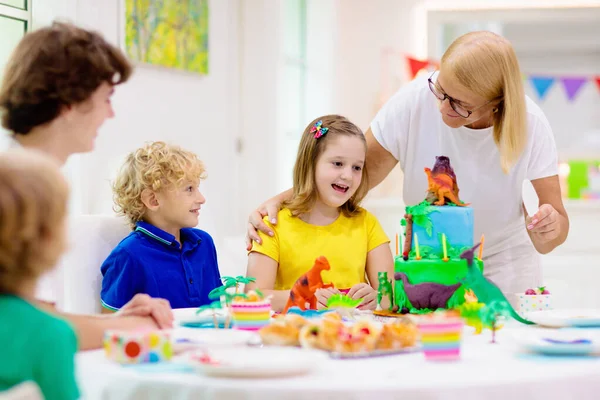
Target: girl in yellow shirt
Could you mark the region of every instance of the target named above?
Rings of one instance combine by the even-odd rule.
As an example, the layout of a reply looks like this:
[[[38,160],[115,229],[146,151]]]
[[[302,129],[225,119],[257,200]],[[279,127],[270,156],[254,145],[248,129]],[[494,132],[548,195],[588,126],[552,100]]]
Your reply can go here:
[[[362,298],[361,309],[375,309],[378,284],[378,272],[387,271],[390,278],[393,274],[393,260],[388,239],[377,219],[371,213],[358,206],[368,191],[367,172],[365,167],[366,143],[362,131],[347,119],[337,115],[328,115],[316,119],[307,126],[302,136],[294,169],[293,182],[293,195],[278,213],[276,226],[265,220],[273,232],[273,236],[264,235],[261,231],[261,243],[254,242],[249,253],[247,275],[256,278],[256,282],[247,286],[247,290],[259,288],[267,295],[272,295],[272,308],[276,311],[282,311],[289,296],[289,291],[297,279],[312,267],[316,258],[326,256],[332,269],[322,272],[324,282],[333,284],[335,288],[319,289],[316,294],[319,309],[325,306],[330,295],[342,292],[355,299]]]

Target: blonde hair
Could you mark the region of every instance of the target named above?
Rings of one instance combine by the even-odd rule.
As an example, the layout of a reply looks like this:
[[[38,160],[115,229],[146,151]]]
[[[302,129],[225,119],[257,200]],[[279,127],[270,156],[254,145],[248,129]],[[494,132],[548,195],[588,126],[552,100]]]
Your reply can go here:
[[[147,189],[157,192],[164,190],[171,190],[187,180],[195,181],[205,178],[205,169],[204,165],[197,155],[181,148],[158,141],[149,143],[129,154],[120,170],[113,187],[113,198],[115,205],[114,210],[118,213],[127,217],[133,230],[138,221],[142,220],[147,210],[142,200],[142,192]]]
[[[304,130],[299,147],[293,173],[293,194],[290,200],[282,204],[296,216],[311,211],[317,198],[317,189],[315,177],[316,164],[329,143],[333,138],[341,136],[357,137],[364,143],[366,153],[366,142],[363,132],[354,124],[344,117],[337,115],[327,115],[315,119]],[[367,171],[365,163],[362,170],[362,180],[354,195],[338,209],[349,218],[359,212],[361,202],[368,192]],[[327,133],[316,140],[310,129],[319,121],[323,122],[321,127],[328,128]]]
[[[506,174],[519,158],[526,144],[527,138],[527,122],[525,97],[520,69],[516,55],[512,46],[508,40],[494,33],[485,31],[477,31],[468,33],[456,39],[449,47],[444,54],[441,61],[441,70],[450,72],[460,85],[493,103],[497,102],[493,123],[494,139],[500,153],[502,169]]]
[[[53,268],[66,247],[65,228],[65,221],[67,213],[68,186],[59,169],[57,162],[39,151],[19,149],[0,154],[0,293],[17,293],[22,285],[36,279],[44,273]]]

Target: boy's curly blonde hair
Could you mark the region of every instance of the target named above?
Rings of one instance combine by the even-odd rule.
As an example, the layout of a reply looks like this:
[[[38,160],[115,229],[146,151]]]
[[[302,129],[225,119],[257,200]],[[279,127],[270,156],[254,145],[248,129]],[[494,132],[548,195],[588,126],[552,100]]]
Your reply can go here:
[[[129,219],[130,225],[133,230],[137,222],[142,220],[147,210],[142,200],[142,192],[147,189],[157,192],[164,190],[172,190],[187,180],[195,181],[205,178],[205,166],[195,153],[184,150],[179,147],[158,141],[151,142],[129,154],[120,170],[113,187],[115,211]]]
[[[34,282],[44,273],[54,268],[59,258],[66,248],[66,220],[69,189],[56,161],[45,154],[32,150],[19,149],[0,154],[0,293],[19,294],[24,284]]]

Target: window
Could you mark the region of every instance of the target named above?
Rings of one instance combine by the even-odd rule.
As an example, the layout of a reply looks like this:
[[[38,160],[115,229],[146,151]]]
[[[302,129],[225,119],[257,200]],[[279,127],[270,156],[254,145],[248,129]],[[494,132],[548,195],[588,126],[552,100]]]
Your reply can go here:
[[[293,171],[297,149],[307,118],[306,114],[307,62],[307,46],[306,42],[307,36],[306,28],[307,6],[307,0],[289,0],[284,3],[284,30],[283,53],[283,70],[281,116],[283,126],[282,149],[281,154],[279,185],[278,189],[283,190],[291,187]]]
[[[3,40],[0,40],[0,81],[3,75],[6,64],[14,48],[27,31],[30,25],[31,18],[30,5],[30,0],[0,0],[0,36]],[[0,135],[5,133],[0,126]]]
[[[334,67],[336,19],[334,3],[317,0],[289,0],[284,2],[283,22],[284,29],[282,75],[281,107],[280,112],[283,129],[278,145],[279,150],[278,189],[284,190],[292,187],[293,169],[302,132],[308,123],[320,115],[331,113],[334,75]]]

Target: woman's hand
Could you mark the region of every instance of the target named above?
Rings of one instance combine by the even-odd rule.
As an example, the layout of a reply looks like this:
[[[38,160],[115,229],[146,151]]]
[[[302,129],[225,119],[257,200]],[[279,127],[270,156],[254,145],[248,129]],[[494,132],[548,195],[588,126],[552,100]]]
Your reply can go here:
[[[264,216],[268,216],[268,220],[273,224],[277,224],[277,215],[282,203],[279,196],[275,196],[262,204],[250,214],[248,221],[246,240],[246,248],[249,252],[252,248],[252,241],[255,241],[260,244],[261,240],[257,230],[259,230],[268,235],[273,237],[273,232],[263,220]]]
[[[526,226],[531,235],[536,237],[532,239],[540,243],[547,243],[552,241],[558,237],[560,233],[560,215],[556,209],[550,204],[544,204],[539,207],[538,212],[531,217],[527,216],[526,219]]]
[[[359,309],[364,310],[374,310],[376,307],[377,291],[369,285],[365,283],[360,283],[355,285],[348,291],[347,295],[353,299],[363,299],[363,301],[358,307]]]
[[[317,299],[317,308],[318,310],[327,308],[327,304],[328,300],[332,295],[341,293],[338,289],[332,288],[327,288],[323,289],[318,289],[315,293],[315,295]]]

